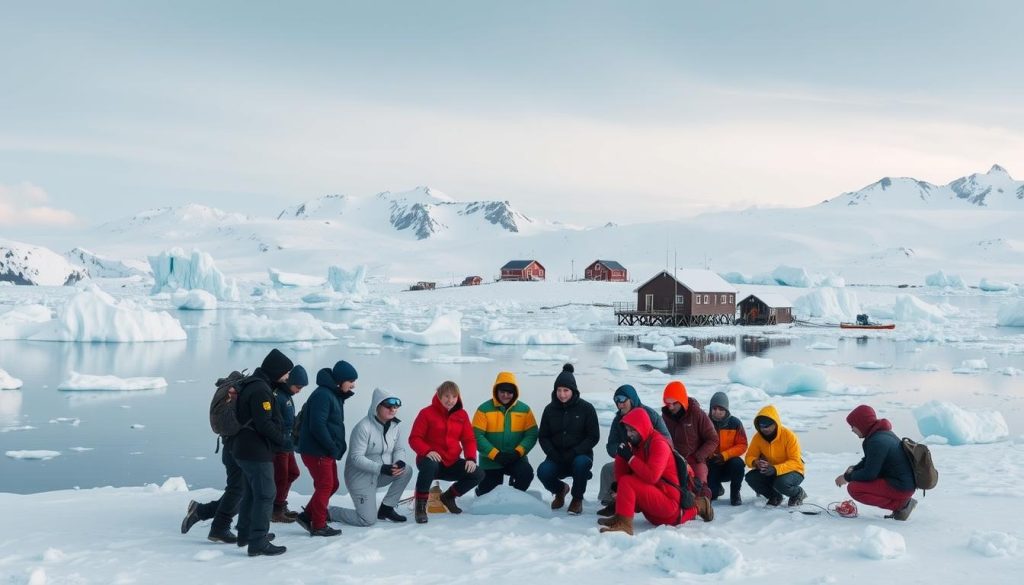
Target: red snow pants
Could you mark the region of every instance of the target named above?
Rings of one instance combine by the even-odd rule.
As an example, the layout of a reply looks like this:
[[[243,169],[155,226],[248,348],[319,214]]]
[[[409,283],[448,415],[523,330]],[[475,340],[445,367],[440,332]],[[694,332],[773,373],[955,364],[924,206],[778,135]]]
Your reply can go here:
[[[854,500],[869,505],[893,511],[900,509],[914,494],[914,490],[898,490],[889,485],[884,479],[879,478],[871,481],[852,481],[847,484],[848,492]]]
[[[656,526],[661,525],[680,525],[694,518],[697,513],[696,507],[680,511],[678,494],[673,491],[673,497],[669,496],[655,485],[643,482],[634,475],[625,475],[618,478],[618,490],[615,502],[617,515],[632,518],[638,509],[650,523]]]
[[[340,486],[336,461],[330,457],[311,456],[303,454],[302,459],[304,464],[307,468],[313,481],[314,491],[305,510],[311,518],[311,527],[315,530],[326,527],[329,499],[337,491]]]
[[[273,462],[274,468],[274,477],[276,489],[276,495],[274,503],[277,507],[285,504],[292,484],[299,477],[300,473],[294,453],[290,451],[275,453]]]

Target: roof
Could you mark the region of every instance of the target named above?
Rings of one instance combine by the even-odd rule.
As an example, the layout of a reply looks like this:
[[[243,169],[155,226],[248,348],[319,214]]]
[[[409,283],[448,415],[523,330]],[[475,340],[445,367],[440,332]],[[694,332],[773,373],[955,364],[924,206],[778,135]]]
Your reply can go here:
[[[500,269],[524,269],[532,263],[537,262],[534,260],[512,260],[503,265]]]
[[[671,278],[671,275],[665,270],[663,270],[653,276],[633,290],[633,292],[638,292],[642,288],[651,282],[663,275],[665,275]]]
[[[695,269],[678,269],[677,274],[677,280],[687,288],[693,292],[726,293],[737,293],[738,291],[715,272],[709,270]]]
[[[751,294],[744,298],[742,302],[751,297],[754,297],[758,299],[766,305],[773,308],[792,308],[793,303],[780,294],[769,292],[767,293],[757,293]]]
[[[621,270],[625,271],[627,269],[616,261],[606,260],[596,260],[595,263],[600,263],[606,267],[611,270]]]

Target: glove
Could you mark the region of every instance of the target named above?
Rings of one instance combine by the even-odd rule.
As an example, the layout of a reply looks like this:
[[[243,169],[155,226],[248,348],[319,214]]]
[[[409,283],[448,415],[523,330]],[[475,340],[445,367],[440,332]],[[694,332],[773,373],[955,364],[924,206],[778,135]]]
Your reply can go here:
[[[773,465],[767,465],[758,471],[762,474],[766,476],[771,476],[776,474],[776,471]]]
[[[518,458],[518,454],[511,453],[502,451],[495,456],[494,461],[498,463],[504,467],[514,462]]]
[[[706,463],[709,465],[720,465],[724,463],[724,459],[720,453],[716,453],[707,459]]]
[[[399,460],[394,463],[394,466],[400,468],[398,469],[403,469],[406,467],[406,463],[402,460]]]
[[[381,469],[381,475],[388,476],[392,475],[392,467],[391,465],[383,464],[380,469]]]
[[[626,461],[632,458],[633,454],[632,448],[626,443],[620,443],[616,452],[617,455],[621,457]]]

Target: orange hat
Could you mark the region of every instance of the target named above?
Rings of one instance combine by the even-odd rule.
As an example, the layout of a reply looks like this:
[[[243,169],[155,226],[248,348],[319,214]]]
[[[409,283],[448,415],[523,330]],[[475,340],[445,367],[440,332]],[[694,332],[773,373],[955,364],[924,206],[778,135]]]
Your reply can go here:
[[[678,402],[682,405],[684,409],[688,406],[688,394],[685,385],[680,381],[675,380],[668,383],[664,389],[663,398],[663,402],[668,402],[670,399]]]

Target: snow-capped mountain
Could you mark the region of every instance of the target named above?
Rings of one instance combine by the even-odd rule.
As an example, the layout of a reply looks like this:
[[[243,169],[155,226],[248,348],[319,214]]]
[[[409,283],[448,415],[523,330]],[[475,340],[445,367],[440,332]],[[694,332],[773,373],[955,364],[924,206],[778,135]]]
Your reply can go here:
[[[1024,181],[1014,180],[1004,168],[994,164],[987,173],[977,173],[957,179],[945,185],[936,185],[911,178],[896,178],[886,177],[858,191],[845,193],[824,202],[820,205],[835,207],[839,206],[896,209],[968,209],[972,207],[993,209],[1024,210]]]
[[[188,204],[178,207],[163,207],[146,210],[129,217],[108,222],[99,226],[99,230],[111,233],[123,233],[150,230],[155,233],[161,233],[171,230],[177,234],[187,237],[188,232],[205,231],[211,228],[224,228],[231,225],[242,223],[251,218],[243,214],[226,212],[218,209],[198,204]]]
[[[39,246],[6,240],[0,240],[0,282],[10,282],[20,285],[47,285],[54,286],[69,285],[88,277],[85,269],[71,264],[67,259],[47,248]]]
[[[85,249],[77,247],[63,254],[72,264],[84,267],[91,277],[104,278],[125,278],[135,276],[143,276],[149,273],[148,267],[139,261],[122,260],[111,258],[97,254]]]
[[[345,195],[329,195],[285,209],[276,217],[280,220],[290,219],[336,221],[365,226],[376,226],[412,235],[421,240],[439,236],[456,237],[460,234],[494,230],[512,233],[528,233],[569,227],[553,222],[537,221],[515,210],[508,201],[482,201],[460,202],[431,187],[418,187],[410,191],[394,193],[386,191],[370,197],[360,197]]]

